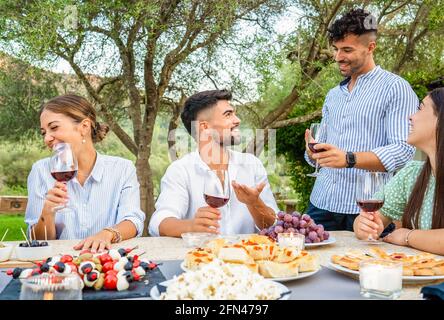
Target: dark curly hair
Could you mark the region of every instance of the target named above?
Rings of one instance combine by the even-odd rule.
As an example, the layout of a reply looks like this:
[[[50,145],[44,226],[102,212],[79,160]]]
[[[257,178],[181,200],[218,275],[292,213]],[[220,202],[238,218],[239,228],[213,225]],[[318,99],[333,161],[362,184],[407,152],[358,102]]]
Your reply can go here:
[[[335,42],[343,39],[349,34],[361,35],[372,32],[376,35],[377,31],[377,24],[376,19],[371,13],[366,10],[360,9],[355,9],[350,11],[337,20],[332,24],[328,30],[329,34],[329,38],[330,42]]]
[[[227,90],[209,90],[205,91],[199,92],[191,96],[185,101],[183,109],[181,113],[181,118],[184,125],[187,130],[191,136],[191,128],[192,122],[196,120],[198,113],[203,110],[214,106],[220,100],[231,100],[232,96],[231,92]]]

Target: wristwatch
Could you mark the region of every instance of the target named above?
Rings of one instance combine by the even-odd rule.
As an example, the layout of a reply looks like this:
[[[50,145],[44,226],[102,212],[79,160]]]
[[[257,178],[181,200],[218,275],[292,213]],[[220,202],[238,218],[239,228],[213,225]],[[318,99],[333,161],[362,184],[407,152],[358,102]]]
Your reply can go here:
[[[353,168],[356,164],[356,157],[354,153],[352,152],[347,152],[346,154],[346,158],[347,168]]]

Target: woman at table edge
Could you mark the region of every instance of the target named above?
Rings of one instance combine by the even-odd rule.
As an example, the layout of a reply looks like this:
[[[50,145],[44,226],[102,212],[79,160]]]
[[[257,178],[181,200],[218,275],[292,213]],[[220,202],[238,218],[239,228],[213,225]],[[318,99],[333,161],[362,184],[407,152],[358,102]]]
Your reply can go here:
[[[354,231],[357,238],[366,240],[369,234],[377,238],[388,224],[395,220],[400,220],[403,225],[382,239],[386,242],[402,246],[409,246],[416,249],[437,254],[444,255],[444,88],[437,88],[428,94],[421,103],[416,113],[410,116],[411,127],[407,142],[424,152],[427,156],[426,161],[411,161],[390,180],[384,188],[385,198],[384,206],[374,214],[361,212],[354,223]]]
[[[139,188],[135,168],[132,162],[123,158],[101,155],[96,151],[94,143],[103,140],[109,130],[108,126],[99,123],[96,119],[96,112],[92,105],[85,98],[75,95],[70,94],[56,97],[43,104],[39,112],[41,129],[45,145],[52,149],[55,144],[62,142],[70,143],[78,162],[77,176],[66,184],[53,179],[50,174],[49,158],[42,159],[34,164],[28,179],[29,198],[25,219],[29,227],[29,233],[39,239],[83,239],[73,248],[77,250],[90,248],[93,253],[109,249],[112,243],[138,236],[142,234],[145,215],[140,209]],[[68,202],[68,190],[69,188],[69,204],[75,212],[75,216],[70,216],[74,212],[60,212],[58,218],[53,208]],[[66,229],[64,234],[57,234],[56,226],[60,221]],[[80,220],[83,225],[78,225]]]

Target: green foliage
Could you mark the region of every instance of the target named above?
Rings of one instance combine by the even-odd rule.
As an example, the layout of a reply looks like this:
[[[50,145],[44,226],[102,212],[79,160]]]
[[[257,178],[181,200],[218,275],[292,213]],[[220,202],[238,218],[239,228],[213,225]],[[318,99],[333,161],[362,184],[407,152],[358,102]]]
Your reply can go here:
[[[150,159],[150,165],[153,175],[154,193],[156,196],[159,192],[160,180],[165,172],[170,162],[168,151],[167,139],[168,131],[167,118],[164,114],[158,117],[155,125],[152,143],[152,151]],[[121,142],[112,132],[106,139],[96,145],[97,150],[103,154],[122,157],[136,162],[136,158]]]
[[[135,163],[136,158],[123,144],[117,137],[114,133],[110,132],[104,140],[94,145],[99,153],[107,155],[120,157],[132,160]]]
[[[26,232],[27,225],[24,221],[24,214],[18,214],[14,215],[6,214],[0,214],[0,237],[4,237],[3,236],[8,228],[9,229],[4,241],[16,241],[23,240],[23,236],[20,229],[22,228]]]
[[[5,186],[2,188],[0,188],[0,195],[17,196],[27,196],[27,188],[21,185],[14,185],[12,186]]]
[[[310,123],[304,123],[284,128],[278,129],[276,137],[277,153],[285,155],[285,157],[288,163],[287,167],[289,168],[286,174],[291,177],[291,185],[294,189],[300,200],[298,210],[303,211],[306,209],[314,182],[315,179],[311,177],[307,177],[306,174],[314,171],[314,168],[307,164],[304,158],[305,146],[304,134],[306,129],[310,126]],[[311,122],[317,122],[321,119],[315,119]]]
[[[299,203],[298,210],[303,211],[306,209],[314,182],[314,179],[305,175],[311,172],[315,169],[307,164],[304,158],[305,146],[304,134],[306,129],[309,128],[312,122],[319,122],[321,118],[316,118],[308,122],[294,125],[284,128],[277,129],[276,139],[277,153],[285,156],[287,163],[284,175],[290,177],[288,182],[294,190],[295,197],[299,199]],[[340,77],[335,71],[332,65],[323,71],[314,82],[309,85],[301,94],[299,102],[290,114],[289,118],[301,116],[322,108],[324,98],[330,88],[336,84]],[[294,79],[298,77],[300,69],[293,64],[286,63],[282,65],[281,72],[282,76],[273,83],[269,84],[265,96],[266,104],[276,105],[291,89],[288,83],[295,83]],[[292,82],[288,82],[290,78],[294,78]]]
[[[165,172],[170,162],[168,151],[167,137],[168,133],[167,116],[163,115],[157,118],[152,141],[152,149],[151,156],[149,161],[153,176],[154,192],[156,196],[159,192],[160,180]],[[136,158],[121,142],[114,134],[110,134],[103,141],[96,145],[98,151],[104,154],[122,157],[136,162]]]
[[[24,60],[40,66],[54,65],[54,61],[60,58],[68,62],[88,90],[90,97],[98,108],[99,116],[107,120],[134,154],[146,154],[146,146],[153,147],[152,131],[162,100],[170,98],[176,101],[179,95],[191,92],[188,80],[196,73],[202,76],[197,80],[202,82],[208,79],[206,73],[200,71],[204,64],[197,59],[197,63],[187,63],[200,52],[206,50],[210,51],[235,34],[236,26],[243,21],[251,21],[256,27],[283,10],[288,0],[266,0],[156,1],[136,0],[132,1],[114,0],[83,1],[61,0],[2,0],[0,4],[0,48]],[[150,175],[140,183],[149,186],[143,191],[148,193],[148,202],[143,201],[144,210],[152,209],[152,195]],[[160,152],[162,156],[151,159],[154,175],[162,170],[166,153]],[[91,74],[103,76],[121,82],[114,88],[101,90],[106,80],[90,77]],[[122,121],[131,119],[133,136],[126,135],[118,128]]]
[[[404,73],[404,77],[410,84],[420,100],[421,100],[426,96],[428,92],[427,85],[433,81],[437,79],[444,74],[444,65],[439,69],[435,69],[434,72],[427,72],[423,70],[411,71]]]
[[[57,91],[55,84],[58,80],[56,75],[46,73],[41,70],[34,68],[30,68],[29,65],[9,57],[0,53],[0,62],[5,62],[0,71],[0,138],[4,139],[8,139],[12,141],[31,138],[36,135],[39,131],[38,111],[41,104],[44,100],[57,95]]]
[[[127,129],[132,125],[128,119],[131,113],[145,117],[154,110],[128,110],[129,91],[126,84],[134,82],[143,87],[144,75],[153,76],[159,83],[162,70],[171,77],[171,85],[164,96],[155,97],[158,101],[166,97],[176,100],[182,91],[188,94],[196,90],[209,73],[219,84],[224,65],[239,63],[232,60],[222,61],[226,53],[217,50],[222,46],[243,51],[242,59],[260,74],[257,88],[261,98],[258,103],[247,103],[243,114],[258,126],[266,115],[282,103],[293,87],[300,86],[300,97],[288,118],[304,115],[321,108],[326,94],[341,78],[335,65],[322,58],[312,64],[322,71],[310,80],[301,70],[312,44],[323,50],[329,49],[324,36],[314,36],[325,22],[324,9],[334,7],[335,1],[300,0],[292,2],[302,13],[294,34],[276,40],[277,46],[265,36],[253,36],[255,47],[237,38],[241,32],[234,23],[241,13],[254,13],[242,15],[245,20],[255,21],[262,26],[270,27],[277,12],[286,7],[287,1],[272,0],[268,1],[235,0],[213,1],[179,1],[177,7],[171,6],[171,15],[165,20],[160,19],[161,13],[167,11],[163,1],[136,0],[131,2],[120,0],[106,1],[38,0],[0,0],[0,45],[16,55],[29,61],[50,64],[56,56],[70,58],[83,73],[97,73],[98,68],[106,76],[129,75],[131,79],[117,82],[101,91],[102,100],[117,122],[129,132],[137,132],[138,128]],[[58,78],[47,78],[35,70],[20,66],[0,74],[0,136],[27,137],[23,128],[31,128],[32,133],[37,128],[36,109],[41,101],[56,94],[54,86]],[[419,20],[416,36],[425,25],[430,32],[419,40],[402,69],[402,74],[412,85],[419,96],[423,97],[426,92],[425,84],[442,72],[444,43],[441,38],[443,30],[442,1],[425,0],[430,14]],[[371,2],[368,8],[378,14],[386,4],[389,11],[399,6],[399,10],[383,19],[376,59],[385,69],[392,70],[403,55],[414,15],[423,2],[417,1],[408,2],[379,0]],[[305,177],[305,173],[313,171],[303,160],[304,146],[304,131],[311,123],[305,123],[277,130],[278,153],[285,156],[290,166],[279,167],[279,172],[269,175],[272,186],[276,188],[290,180],[295,189],[293,196],[301,199],[302,208],[308,201],[314,179]],[[20,192],[26,185],[25,179],[33,162],[45,155],[26,150],[24,154],[32,153],[26,163],[14,154],[16,146],[1,146],[0,151],[0,181],[7,192]],[[165,119],[157,118],[152,142],[146,142],[152,146],[151,163],[154,183],[157,193],[160,178],[169,162],[167,146]],[[136,159],[115,136],[110,136],[97,147],[102,153]],[[130,43],[128,37],[136,22],[142,26],[134,37],[135,44],[123,51],[134,53],[131,69],[126,69],[116,48],[116,43]],[[153,44],[153,70],[144,70],[146,53],[149,43]],[[244,101],[249,89],[242,86],[242,78],[230,74],[229,84],[242,89]],[[77,28],[69,28],[69,14],[66,10],[73,5],[77,11]],[[363,5],[358,1],[347,1],[338,11],[342,13],[354,6]],[[172,55],[167,54],[181,42],[187,44]],[[189,16],[194,4],[199,7],[194,16]],[[198,43],[202,44],[202,50],[191,51]],[[193,38],[182,40],[186,30]],[[291,53],[294,58],[290,64],[285,58]],[[145,87],[145,94],[158,89]],[[245,72],[241,61],[238,70]],[[12,177],[12,173],[17,173],[18,177]]]
[[[34,162],[50,155],[49,150],[44,149],[41,142],[39,143],[32,140],[26,143],[20,144],[9,142],[4,142],[0,143],[0,194],[10,194],[8,193],[26,195],[27,185],[27,178]]]

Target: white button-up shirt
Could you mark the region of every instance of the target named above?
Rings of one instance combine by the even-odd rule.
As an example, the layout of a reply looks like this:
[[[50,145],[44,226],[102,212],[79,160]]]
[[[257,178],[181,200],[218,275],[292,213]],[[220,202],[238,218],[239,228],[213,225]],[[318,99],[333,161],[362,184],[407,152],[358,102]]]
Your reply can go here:
[[[69,200],[69,207],[58,211],[55,216],[56,234],[57,239],[82,239],[95,234],[106,227],[111,227],[125,220],[133,222],[140,237],[143,231],[145,216],[144,212],[140,209],[140,200],[139,185],[134,164],[129,160],[117,157],[102,155],[97,153],[96,163],[90,175],[81,187],[76,177],[69,181],[67,185]],[[55,182],[50,173],[50,158],[45,158],[34,164],[28,178],[28,202],[26,210],[25,221],[29,227],[37,223],[42,211],[47,192],[54,187]]]
[[[199,208],[208,206],[204,199],[204,176],[206,171],[211,170],[201,158],[196,150],[171,163],[161,181],[160,194],[155,205],[155,211],[151,218],[149,225],[149,231],[152,236],[159,236],[159,225],[165,218],[172,217],[179,219],[192,219]],[[252,154],[244,153],[229,150],[228,170],[230,181],[234,180],[238,183],[253,187],[264,181],[266,185],[259,196],[267,206],[278,212],[278,208],[270,187],[266,171],[260,160]],[[244,203],[239,202],[232,187],[230,187],[230,198],[228,204],[218,209],[221,211],[220,230],[221,234],[244,234],[257,232],[253,217]]]

